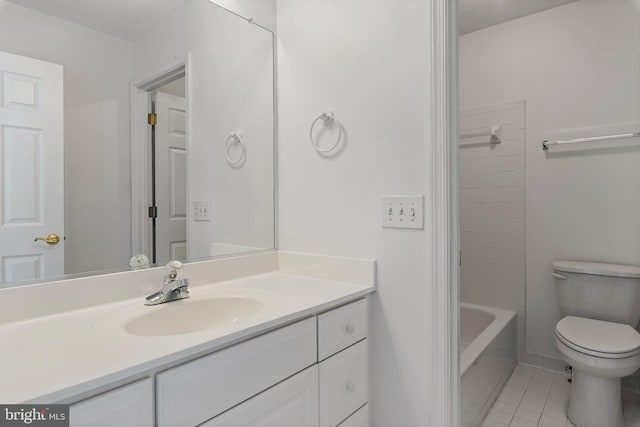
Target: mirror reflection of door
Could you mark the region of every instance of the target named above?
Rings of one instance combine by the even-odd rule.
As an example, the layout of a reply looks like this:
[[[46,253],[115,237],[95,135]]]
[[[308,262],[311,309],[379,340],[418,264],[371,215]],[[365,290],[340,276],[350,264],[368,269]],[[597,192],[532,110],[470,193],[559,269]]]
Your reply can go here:
[[[63,69],[61,65],[6,53],[0,51],[0,283],[35,279],[64,274],[64,183],[63,160],[64,156]],[[52,237],[47,243],[46,237],[53,234],[59,235],[59,242]]]
[[[157,214],[155,232],[155,247],[156,263],[163,264],[170,260],[187,260],[186,208],[187,204],[186,161],[186,104],[184,94],[184,77],[161,87],[155,94],[154,111],[157,116],[157,123],[154,127],[155,135],[155,200],[157,208]]]
[[[253,6],[220,0],[230,11],[210,0],[175,0],[155,3],[153,8],[134,7],[136,2],[107,2],[84,0],[80,3],[45,0],[0,0],[0,51],[60,64],[57,83],[44,73],[48,68],[0,69],[0,137],[5,150],[0,160],[0,251],[0,287],[22,286],[41,279],[58,280],[72,275],[129,270],[132,256],[142,254],[152,260],[150,205],[151,157],[147,119],[154,91],[184,97],[185,83],[174,80],[189,71],[191,94],[188,126],[195,138],[187,143],[191,162],[186,169],[179,160],[186,152],[168,141],[158,167],[158,235],[156,263],[173,258],[187,260],[272,249],[275,245],[274,146],[274,34],[267,28],[275,28],[275,1],[260,2],[258,22],[251,21]],[[242,129],[247,147],[247,160],[240,168],[227,164],[224,145],[231,131]],[[50,153],[53,132],[30,120],[59,101],[60,156]],[[174,125],[168,139],[184,131],[184,117],[165,122],[158,110],[158,127]],[[32,239],[55,233],[62,239],[56,246]],[[49,209],[57,206],[62,224],[51,226]],[[28,121],[17,125],[6,120],[21,115]],[[181,87],[183,94],[174,93],[165,83]],[[48,266],[54,253],[58,260],[56,269]],[[59,169],[56,179],[49,176],[54,166]],[[30,160],[28,150],[41,152]],[[186,228],[188,237],[173,232]],[[50,191],[52,184],[60,185],[60,190]]]

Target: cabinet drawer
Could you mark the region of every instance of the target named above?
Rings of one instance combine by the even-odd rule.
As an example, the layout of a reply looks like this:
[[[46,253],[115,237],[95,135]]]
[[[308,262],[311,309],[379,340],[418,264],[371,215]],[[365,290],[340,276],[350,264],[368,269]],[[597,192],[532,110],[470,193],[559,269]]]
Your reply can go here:
[[[368,405],[365,405],[340,424],[339,423],[339,427],[369,427],[370,425],[369,410]]]
[[[330,311],[318,316],[318,360],[322,360],[364,338],[367,336],[367,326],[368,322],[367,307],[367,301],[363,299]]]
[[[318,427],[318,365],[313,366],[275,386],[203,424],[199,427],[243,427],[250,426],[271,427]]]
[[[70,406],[70,427],[150,427],[154,427],[153,406],[153,384],[151,379],[145,379],[102,394]]]
[[[368,398],[368,340],[364,340],[324,361],[320,365],[320,427],[334,427],[367,402]]]
[[[158,374],[156,378],[156,389],[157,419],[158,427],[181,427],[197,425],[213,417],[255,395],[273,385],[313,364],[316,356],[316,338],[315,319],[311,318],[247,341]]]

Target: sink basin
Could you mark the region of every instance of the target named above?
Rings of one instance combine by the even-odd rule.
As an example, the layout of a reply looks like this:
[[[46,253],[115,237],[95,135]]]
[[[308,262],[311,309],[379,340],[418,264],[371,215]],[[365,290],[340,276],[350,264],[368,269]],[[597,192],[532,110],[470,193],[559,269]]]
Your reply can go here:
[[[163,304],[148,308],[150,311],[128,321],[125,325],[125,330],[128,334],[138,336],[163,336],[176,335],[196,332],[208,329],[232,324],[250,317],[262,311],[264,304],[258,300],[245,297],[219,297],[198,300],[187,299]]]

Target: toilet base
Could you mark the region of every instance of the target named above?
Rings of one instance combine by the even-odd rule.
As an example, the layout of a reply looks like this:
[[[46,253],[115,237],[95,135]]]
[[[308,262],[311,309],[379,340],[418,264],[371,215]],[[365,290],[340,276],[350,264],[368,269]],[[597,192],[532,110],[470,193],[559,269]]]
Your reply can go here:
[[[578,427],[625,427],[626,425],[623,415],[621,397],[621,382],[619,377],[606,377],[594,376],[574,368],[573,373],[568,415],[569,419]]]

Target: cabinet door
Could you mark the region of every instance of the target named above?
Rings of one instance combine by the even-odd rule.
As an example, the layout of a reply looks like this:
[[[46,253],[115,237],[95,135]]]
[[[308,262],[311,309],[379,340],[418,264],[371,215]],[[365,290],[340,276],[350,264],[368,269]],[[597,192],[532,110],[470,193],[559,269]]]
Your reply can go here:
[[[365,405],[357,411],[344,421],[337,426],[339,427],[370,427],[370,419],[368,405]]]
[[[321,427],[334,427],[360,408],[368,401],[368,349],[366,339],[322,362],[319,369],[320,421]]]
[[[318,427],[318,366],[314,365],[300,373],[207,422],[199,427]]]
[[[144,379],[80,402],[70,406],[70,427],[154,427],[153,397],[153,384],[151,379]]]
[[[316,323],[314,317],[296,323],[192,361],[158,374],[156,380],[157,427],[181,427],[198,425],[245,401],[281,381],[312,365],[316,360]]]

